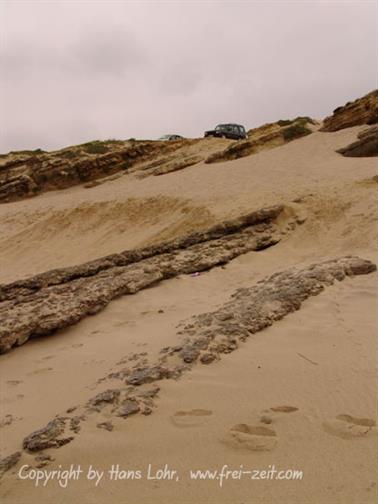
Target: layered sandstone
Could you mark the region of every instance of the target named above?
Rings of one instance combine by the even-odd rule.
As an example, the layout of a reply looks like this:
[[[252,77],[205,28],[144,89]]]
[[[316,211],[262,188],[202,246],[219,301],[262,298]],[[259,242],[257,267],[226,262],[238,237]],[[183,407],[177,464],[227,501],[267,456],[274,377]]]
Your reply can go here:
[[[378,122],[378,90],[375,90],[361,98],[348,103],[335,109],[332,116],[325,118],[321,131],[327,132],[338,131],[338,130],[354,126],[366,124],[373,124]]]
[[[358,134],[358,140],[342,148],[337,151],[344,156],[349,157],[369,157],[378,156],[378,126],[372,126]]]
[[[281,204],[256,211],[236,219],[224,222],[202,232],[198,232],[176,240],[158,245],[112,255],[74,267],[50,271],[31,278],[0,286],[0,316],[2,323],[0,330],[0,353],[4,353],[14,346],[23,345],[30,337],[49,334],[56,330],[76,323],[86,316],[96,313],[102,309],[113,299],[122,295],[131,294],[162,280],[182,274],[188,274],[209,269],[227,262],[240,255],[253,250],[262,250],[277,243],[280,239],[280,232],[274,221],[283,210]]]
[[[210,154],[205,161],[207,163],[213,163],[223,161],[228,161],[248,156],[259,152],[263,150],[274,148],[293,140],[310,134],[313,131],[308,127],[308,123],[315,124],[311,118],[303,117],[292,120],[285,120],[274,123],[267,124],[257,128],[248,131],[248,138],[231,144],[221,151]]]
[[[96,180],[119,172],[128,171],[138,163],[142,163],[185,146],[191,145],[194,141],[187,140],[180,142],[126,141],[94,142],[49,153],[39,152],[14,153],[0,158],[0,202],[8,202],[33,196],[46,191],[67,188],[76,185]]]

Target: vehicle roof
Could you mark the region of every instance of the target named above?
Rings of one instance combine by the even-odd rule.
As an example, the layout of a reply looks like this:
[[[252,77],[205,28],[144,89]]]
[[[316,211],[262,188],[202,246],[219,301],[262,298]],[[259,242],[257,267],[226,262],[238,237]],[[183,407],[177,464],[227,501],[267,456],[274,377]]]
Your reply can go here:
[[[218,124],[217,127],[220,126],[236,126],[244,128],[244,126],[236,123],[221,123],[223,124]]]

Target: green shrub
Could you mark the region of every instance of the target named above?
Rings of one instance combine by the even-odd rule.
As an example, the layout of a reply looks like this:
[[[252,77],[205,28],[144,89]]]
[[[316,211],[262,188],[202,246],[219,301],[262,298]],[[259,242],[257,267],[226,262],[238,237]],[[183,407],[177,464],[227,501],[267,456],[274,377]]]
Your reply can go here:
[[[64,150],[66,151],[61,151],[60,155],[65,158],[68,159],[72,159],[76,158],[80,156],[80,154],[78,151],[74,150]]]
[[[92,141],[94,142],[89,142],[85,144],[81,144],[85,152],[91,154],[102,154],[106,153],[110,150],[109,149],[103,142],[99,141]]]
[[[281,120],[277,121],[277,124],[282,127],[287,126],[294,124],[298,124],[305,125],[309,123],[311,124],[315,124],[314,120],[311,117],[307,116],[299,116],[291,120]]]
[[[280,120],[276,123],[278,123],[278,125],[282,127],[283,126],[287,126],[291,124],[292,124],[293,121],[291,120]]]
[[[107,145],[121,145],[125,142],[124,141],[115,139],[108,139],[103,142],[103,143]]]
[[[34,150],[26,150],[14,151],[10,151],[9,154],[18,155],[31,155],[42,154],[47,152],[39,148],[38,148]]]
[[[283,129],[283,136],[286,142],[287,141],[293,140],[297,138],[308,135],[309,134],[313,132],[303,124],[296,123],[291,126],[288,127]]]
[[[304,125],[305,125],[309,123],[314,125],[315,123],[313,119],[311,117],[307,116],[298,116],[292,122],[294,123],[298,123]]]

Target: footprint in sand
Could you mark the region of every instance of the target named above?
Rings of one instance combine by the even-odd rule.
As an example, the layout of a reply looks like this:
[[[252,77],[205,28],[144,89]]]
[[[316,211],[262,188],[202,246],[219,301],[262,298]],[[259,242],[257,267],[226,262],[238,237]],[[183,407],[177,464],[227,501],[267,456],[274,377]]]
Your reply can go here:
[[[25,397],[24,394],[17,394],[16,396],[12,396],[7,398],[2,399],[2,404],[11,404],[17,400],[19,399],[23,399]]]
[[[52,371],[54,369],[51,367],[47,367],[45,368],[41,368],[31,372],[27,373],[27,376],[38,374],[40,374],[48,371]]]
[[[7,414],[3,419],[0,419],[0,428],[11,425],[11,424],[15,419],[11,414]]]
[[[95,335],[100,333],[102,331],[98,330],[93,330],[95,331],[91,331],[88,336],[89,337],[95,336]]]
[[[364,418],[354,417],[348,414],[341,414],[336,416],[334,421],[328,422],[324,422],[323,425],[324,430],[329,434],[344,439],[353,439],[366,436],[366,435],[377,434],[376,421],[370,418]]]
[[[212,414],[212,410],[198,409],[194,409],[189,411],[178,411],[173,415],[171,417],[172,423],[178,427],[191,427],[202,426],[208,422],[209,418]]]
[[[7,384],[12,386],[16,386],[22,383],[22,381],[20,380],[7,380],[6,382]]]
[[[271,451],[276,446],[277,442],[276,432],[272,429],[264,426],[253,426],[245,424],[238,424],[233,427],[230,430],[221,441],[228,446],[233,448],[250,450],[251,451]]]

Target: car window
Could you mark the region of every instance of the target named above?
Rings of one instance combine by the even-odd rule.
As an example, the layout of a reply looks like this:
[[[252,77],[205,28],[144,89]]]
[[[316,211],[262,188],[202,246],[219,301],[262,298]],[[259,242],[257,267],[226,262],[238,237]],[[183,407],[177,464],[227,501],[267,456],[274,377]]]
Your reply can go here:
[[[215,127],[215,131],[221,131],[229,133],[237,134],[239,135],[240,134],[244,135],[245,134],[245,130],[243,126],[241,126],[233,124],[220,124]]]

